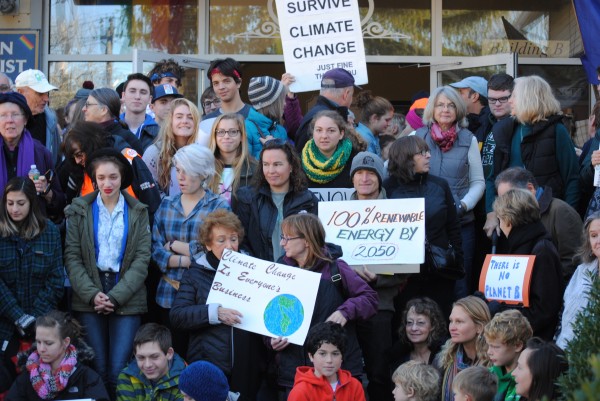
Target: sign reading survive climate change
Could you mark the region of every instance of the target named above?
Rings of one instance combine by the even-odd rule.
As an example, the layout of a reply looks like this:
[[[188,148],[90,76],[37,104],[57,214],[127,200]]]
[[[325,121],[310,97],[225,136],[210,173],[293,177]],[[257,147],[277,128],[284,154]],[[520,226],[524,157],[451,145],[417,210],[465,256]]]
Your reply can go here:
[[[407,199],[320,202],[318,206],[319,210],[319,217],[325,228],[327,241],[340,245],[343,249],[343,259],[351,266],[355,267],[366,266],[375,273],[410,273],[419,272],[419,265],[424,262],[425,216],[423,198]]]
[[[521,305],[528,307],[530,303],[529,296],[530,283],[533,266],[535,259],[535,255],[487,255],[481,272],[479,284],[479,291],[483,292],[487,300],[494,300],[508,304]]]
[[[310,326],[321,274],[289,266],[266,261],[226,249],[222,255],[221,260],[207,299],[207,304],[217,303],[227,308],[235,309],[242,314],[241,323],[234,327],[272,337],[286,337],[292,344],[303,345]]]
[[[296,82],[289,87],[292,92],[302,92],[320,89],[321,76],[327,71],[334,68],[344,68],[354,76],[357,85],[368,83],[366,62],[358,2],[354,0],[277,0],[276,3],[286,71],[295,76]]]

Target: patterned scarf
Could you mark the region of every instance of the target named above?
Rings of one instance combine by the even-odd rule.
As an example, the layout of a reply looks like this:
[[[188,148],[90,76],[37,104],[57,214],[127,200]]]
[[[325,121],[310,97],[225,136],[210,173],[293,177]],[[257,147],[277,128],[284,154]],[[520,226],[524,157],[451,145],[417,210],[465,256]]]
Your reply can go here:
[[[452,125],[447,131],[443,132],[441,128],[437,123],[433,123],[431,129],[431,134],[433,139],[438,145],[442,151],[442,152],[446,152],[452,149],[454,143],[457,138],[456,125]]]
[[[343,138],[339,143],[334,153],[330,158],[326,158],[320,151],[312,138],[308,141],[302,151],[302,162],[303,168],[309,179],[315,183],[324,184],[329,182],[336,178],[342,171],[349,160],[352,150],[352,142],[347,138]]]
[[[447,368],[443,378],[442,391],[442,401],[454,401],[454,395],[452,389],[452,384],[455,376],[461,371],[471,366],[468,362],[464,362],[464,350],[461,344],[460,346],[459,344],[453,364]]]
[[[42,399],[53,399],[62,391],[66,388],[70,377],[75,370],[77,362],[77,351],[73,345],[69,345],[58,369],[53,373],[50,365],[41,361],[37,350],[31,353],[27,360],[26,367],[30,375],[30,381],[38,396]]]

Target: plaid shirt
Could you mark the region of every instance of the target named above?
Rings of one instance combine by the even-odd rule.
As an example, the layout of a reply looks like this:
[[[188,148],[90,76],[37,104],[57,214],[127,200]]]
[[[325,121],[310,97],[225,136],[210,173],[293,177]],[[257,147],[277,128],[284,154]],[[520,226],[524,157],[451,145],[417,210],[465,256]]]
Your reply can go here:
[[[167,242],[176,240],[189,243],[190,253],[194,259],[202,253],[202,249],[198,240],[200,228],[206,215],[218,209],[232,210],[227,201],[206,189],[206,194],[196,205],[187,217],[184,214],[180,199],[182,194],[171,197],[165,197],[155,215],[152,237],[152,258],[164,275],[161,279],[159,283],[156,297],[156,301],[162,308],[170,308],[176,295],[176,289],[163,278],[165,276],[172,280],[180,281],[187,268],[168,268],[168,262],[172,252],[165,250],[164,246]]]
[[[14,322],[24,314],[38,317],[57,307],[59,301],[62,295],[65,276],[63,266],[61,241],[58,229],[52,222],[47,221],[47,226],[39,235],[30,241],[20,241],[15,237],[0,238],[0,303],[0,347],[5,340],[10,340],[14,332],[15,327]]]

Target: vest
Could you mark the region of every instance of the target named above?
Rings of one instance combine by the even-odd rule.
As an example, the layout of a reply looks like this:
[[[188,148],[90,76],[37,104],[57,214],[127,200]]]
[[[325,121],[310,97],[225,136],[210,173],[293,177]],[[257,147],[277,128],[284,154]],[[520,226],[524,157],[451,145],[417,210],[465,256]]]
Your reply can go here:
[[[426,141],[429,147],[431,155],[429,174],[441,177],[447,180],[456,201],[460,201],[467,193],[469,189],[469,170],[468,153],[471,145],[473,134],[465,128],[458,130],[458,136],[452,148],[446,152],[442,152],[440,147],[435,142],[431,136],[429,127],[422,127],[416,131],[416,135]]]

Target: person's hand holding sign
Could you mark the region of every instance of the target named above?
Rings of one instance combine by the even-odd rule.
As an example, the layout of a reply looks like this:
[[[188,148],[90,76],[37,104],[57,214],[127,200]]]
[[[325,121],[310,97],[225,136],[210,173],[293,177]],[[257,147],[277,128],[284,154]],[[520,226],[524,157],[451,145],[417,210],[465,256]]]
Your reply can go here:
[[[270,342],[271,342],[272,349],[276,351],[280,351],[286,348],[289,344],[287,339],[282,337],[279,337],[275,338],[271,338]]]
[[[243,316],[239,311],[232,309],[222,307],[218,307],[218,319],[221,323],[232,326],[241,323],[241,319]]]

